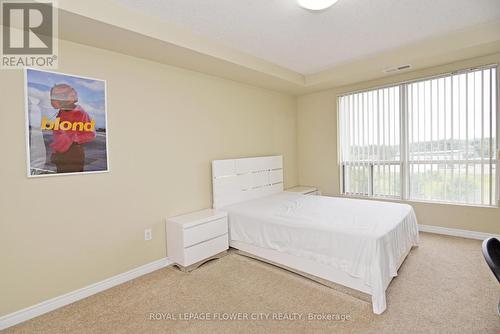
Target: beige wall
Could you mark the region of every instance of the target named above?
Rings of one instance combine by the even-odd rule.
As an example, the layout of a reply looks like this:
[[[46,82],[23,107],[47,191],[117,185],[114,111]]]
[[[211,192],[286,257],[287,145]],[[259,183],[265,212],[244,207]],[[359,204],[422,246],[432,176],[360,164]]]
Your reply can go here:
[[[350,86],[342,87],[338,89],[319,92],[298,97],[297,106],[298,139],[299,183],[303,185],[311,185],[318,186],[324,194],[336,196],[340,193],[339,178],[339,171],[337,153],[337,121],[336,106],[338,94],[361,89],[428,76],[480,65],[500,63],[500,54],[488,56],[405,74]],[[431,225],[500,234],[500,208],[485,208],[451,205],[446,205],[412,202],[420,224]]]
[[[164,217],[211,207],[210,161],[214,159],[279,154],[284,155],[285,185],[292,186],[297,184],[296,151],[296,98],[291,96],[118,54],[67,42],[60,42],[60,72],[93,77],[108,80],[109,153],[111,172],[103,174],[49,177],[32,179],[26,177],[25,127],[23,81],[23,72],[15,70],[0,71],[0,137],[3,144],[0,167],[0,316],[93,283],[161,258],[165,256]],[[153,241],[143,241],[145,228],[153,228]]]
[[[31,179],[26,178],[26,167],[23,74],[19,71],[0,71],[0,140],[4,143],[0,168],[0,316],[118,274],[165,256],[163,221],[165,217],[211,206],[210,160],[223,158],[279,154],[284,154],[286,187],[298,184],[317,185],[328,195],[339,195],[336,134],[336,97],[338,93],[447,71],[459,68],[500,61],[500,54],[488,57],[338,89],[311,94],[299,98],[119,54],[63,41],[60,45],[60,72],[106,79],[108,86],[109,149],[111,172],[104,174],[50,177]],[[500,209],[414,203],[420,223],[495,233],[500,233]],[[153,240],[146,242],[142,238],[145,228],[153,228]]]

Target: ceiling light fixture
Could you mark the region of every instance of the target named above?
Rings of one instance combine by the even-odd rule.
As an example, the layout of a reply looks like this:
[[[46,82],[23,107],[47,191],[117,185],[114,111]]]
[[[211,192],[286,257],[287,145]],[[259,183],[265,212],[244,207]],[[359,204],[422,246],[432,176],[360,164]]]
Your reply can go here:
[[[298,4],[302,7],[306,9],[316,11],[323,10],[335,4],[338,0],[297,0]]]

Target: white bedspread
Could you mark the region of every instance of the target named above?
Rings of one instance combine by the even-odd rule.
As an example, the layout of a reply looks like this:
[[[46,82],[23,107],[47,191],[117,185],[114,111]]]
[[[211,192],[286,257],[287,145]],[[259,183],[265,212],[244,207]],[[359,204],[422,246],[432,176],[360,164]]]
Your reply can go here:
[[[383,311],[386,307],[385,302],[385,291],[392,278],[396,275],[402,257],[406,255],[410,248],[418,243],[418,233],[416,217],[410,205],[377,201],[303,195],[295,193],[284,192],[279,194],[240,203],[222,208],[229,213],[230,240],[243,242],[256,246],[275,250],[293,255],[310,259],[342,270],[354,277],[362,279],[371,289],[373,298],[379,305],[373,305],[374,309]]]

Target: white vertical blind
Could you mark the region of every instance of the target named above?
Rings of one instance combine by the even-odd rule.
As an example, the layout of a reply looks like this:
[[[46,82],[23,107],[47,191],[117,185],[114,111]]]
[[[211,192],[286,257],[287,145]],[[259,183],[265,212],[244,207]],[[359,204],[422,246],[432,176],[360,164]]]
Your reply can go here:
[[[347,95],[340,98],[339,103],[340,116],[339,121],[341,134],[340,138],[342,167],[344,176],[343,181],[343,188],[345,193],[354,195],[400,197],[400,189],[399,185],[401,160],[400,139],[400,106],[399,87],[395,86],[376,90]]]
[[[408,98],[409,107],[407,111],[409,118],[414,120],[409,130],[408,155],[409,176],[410,184],[408,196],[409,199],[484,205],[496,205],[495,195],[496,161],[495,151],[496,135],[496,103],[493,103],[494,95],[489,92],[496,92],[496,68],[484,68],[408,84],[407,88],[411,93]]]
[[[339,121],[340,159],[342,170],[342,190],[344,194],[383,197],[492,206],[497,205],[498,192],[497,161],[497,67],[490,66],[398,85],[349,94],[339,97]]]

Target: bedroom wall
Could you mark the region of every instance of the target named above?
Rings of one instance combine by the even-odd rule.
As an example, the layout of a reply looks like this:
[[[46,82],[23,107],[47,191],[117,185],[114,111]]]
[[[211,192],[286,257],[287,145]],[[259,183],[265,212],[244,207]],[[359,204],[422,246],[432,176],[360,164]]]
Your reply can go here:
[[[413,72],[391,77],[306,95],[298,97],[297,105],[299,180],[300,185],[313,185],[319,187],[325,195],[338,196],[340,192],[339,177],[339,170],[337,154],[337,115],[336,106],[337,96],[342,93],[413,79],[480,65],[500,63],[500,54],[488,56]],[[479,207],[409,202],[415,209],[420,224],[500,234],[500,209]]]
[[[164,218],[211,206],[211,177],[210,160],[217,159],[280,154],[284,155],[285,187],[297,185],[296,148],[296,101],[295,97],[185,70],[69,42],[60,41],[59,72],[105,79],[108,85],[109,154],[111,173],[27,179],[26,166],[23,72],[15,70],[0,70],[0,137],[3,144],[0,167],[0,316],[102,280],[161,258],[165,257]],[[153,228],[153,241],[144,241],[145,228]]]

